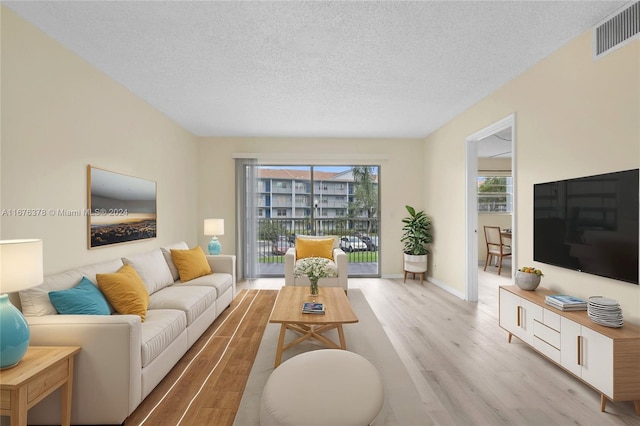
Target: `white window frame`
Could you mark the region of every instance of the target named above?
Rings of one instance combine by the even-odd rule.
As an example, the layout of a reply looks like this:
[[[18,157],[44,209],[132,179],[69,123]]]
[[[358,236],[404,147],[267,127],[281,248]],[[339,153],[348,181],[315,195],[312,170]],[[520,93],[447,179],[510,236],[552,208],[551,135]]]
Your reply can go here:
[[[511,173],[495,171],[478,171],[477,180],[477,199],[478,197],[477,210],[478,214],[513,214],[513,177]],[[493,193],[483,192],[479,192],[479,183],[481,178],[493,178],[496,177],[503,177],[507,178],[506,192],[497,192]],[[502,196],[506,196],[506,201],[505,210],[482,210],[483,205],[480,201],[480,196],[491,196],[489,195]]]

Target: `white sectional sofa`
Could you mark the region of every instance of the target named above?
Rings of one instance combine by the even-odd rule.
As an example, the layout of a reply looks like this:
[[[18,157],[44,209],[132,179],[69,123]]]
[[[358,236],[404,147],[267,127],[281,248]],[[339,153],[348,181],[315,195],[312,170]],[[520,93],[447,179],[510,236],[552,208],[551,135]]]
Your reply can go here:
[[[32,345],[66,346],[71,345],[83,347],[75,359],[72,410],[72,424],[88,425],[95,424],[122,424],[230,303],[235,295],[235,256],[205,256],[213,273],[182,283],[170,254],[170,249],[188,249],[187,244],[183,242],[148,252],[87,266],[45,277],[44,284],[18,293],[21,308],[30,326]],[[112,311],[112,315],[59,315],[47,295],[51,291],[68,289],[76,286],[84,276],[97,285],[96,274],[117,272],[125,264],[130,264],[142,279],[149,294],[149,302],[144,321],[137,315],[122,315]],[[56,392],[29,410],[28,424],[58,424],[60,417],[60,393]]]

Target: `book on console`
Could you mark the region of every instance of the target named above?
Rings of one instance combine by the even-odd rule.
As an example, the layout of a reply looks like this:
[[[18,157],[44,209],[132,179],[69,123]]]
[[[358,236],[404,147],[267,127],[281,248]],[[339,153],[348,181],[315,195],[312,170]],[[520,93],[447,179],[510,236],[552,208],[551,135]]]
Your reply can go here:
[[[546,302],[546,304],[562,311],[586,311],[588,307],[584,306],[562,306],[556,305],[552,303]]]
[[[325,309],[324,304],[315,302],[303,302],[302,313],[319,314],[325,314]]]
[[[550,301],[555,302],[561,305],[585,305],[586,307],[587,302],[581,299],[568,295],[554,294],[556,295],[546,295],[545,299]]]
[[[587,302],[573,296],[567,295],[562,295],[558,294],[556,295],[547,295],[545,298],[545,303],[562,310],[587,310]]]

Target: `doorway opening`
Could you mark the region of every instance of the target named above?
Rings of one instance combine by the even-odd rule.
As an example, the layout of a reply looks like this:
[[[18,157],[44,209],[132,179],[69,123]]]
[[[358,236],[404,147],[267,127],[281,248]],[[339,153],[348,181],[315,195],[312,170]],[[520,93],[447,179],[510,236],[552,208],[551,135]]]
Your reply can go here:
[[[465,300],[470,301],[478,301],[479,265],[484,265],[486,258],[486,248],[484,230],[485,225],[500,227],[506,242],[508,238],[512,255],[503,265],[501,276],[510,278],[513,273],[511,266],[515,264],[516,219],[515,208],[515,179],[515,115],[513,114],[465,138],[467,159],[466,170],[466,197],[467,201],[466,222],[466,257],[467,273],[465,285]],[[498,276],[498,268],[488,264],[487,270]]]

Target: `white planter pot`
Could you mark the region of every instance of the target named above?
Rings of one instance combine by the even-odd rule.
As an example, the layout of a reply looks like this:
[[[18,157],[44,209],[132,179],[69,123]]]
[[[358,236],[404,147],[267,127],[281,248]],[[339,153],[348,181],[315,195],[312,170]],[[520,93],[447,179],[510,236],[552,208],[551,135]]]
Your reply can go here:
[[[408,272],[417,273],[422,273],[427,271],[427,267],[428,255],[410,255],[404,254],[404,270]]]

